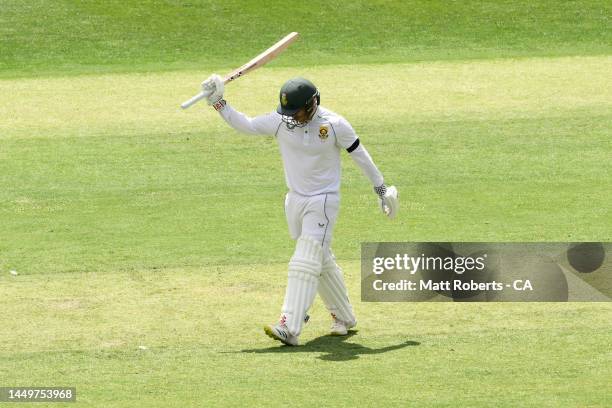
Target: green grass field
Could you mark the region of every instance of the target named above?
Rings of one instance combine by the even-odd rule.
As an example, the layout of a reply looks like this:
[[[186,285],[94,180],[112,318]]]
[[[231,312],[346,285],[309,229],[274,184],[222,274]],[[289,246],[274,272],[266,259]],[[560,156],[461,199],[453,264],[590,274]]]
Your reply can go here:
[[[0,386],[77,386],[78,406],[122,407],[215,406],[334,406],[607,407],[612,405],[612,306],[608,303],[474,304],[458,303],[360,303],[359,243],[370,241],[612,241],[612,159],[612,6],[606,1],[541,2],[513,1],[314,2],[299,4],[185,1],[101,2],[0,0],[0,378]],[[279,347],[264,335],[261,326],[278,318],[293,244],[286,230],[283,209],[285,185],[275,140],[237,135],[205,103],[182,112],[177,105],[192,95],[206,76],[239,66],[291,30],[301,32],[301,40],[273,63],[227,86],[226,99],[237,108],[253,115],[275,109],[279,88],[287,78],[301,74],[313,80],[322,91],[322,103],[350,120],[389,183],[397,185],[402,195],[402,217],[390,223],[380,215],[369,183],[345,154],[341,210],[333,247],[343,268],[359,321],[358,332],[346,339],[326,336],[329,322],[321,301],[316,302],[300,348]]]

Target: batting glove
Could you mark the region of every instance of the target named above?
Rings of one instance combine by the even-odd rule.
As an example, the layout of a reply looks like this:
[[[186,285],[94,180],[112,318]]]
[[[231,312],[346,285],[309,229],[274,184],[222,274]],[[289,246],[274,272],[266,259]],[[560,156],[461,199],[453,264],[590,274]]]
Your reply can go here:
[[[380,185],[382,186],[374,187],[374,191],[378,194],[380,207],[384,215],[391,219],[395,218],[398,212],[399,208],[398,192],[396,186],[391,186],[387,188],[385,184]]]
[[[201,84],[203,92],[209,96],[206,97],[208,105],[214,106],[217,111],[224,106],[225,106],[225,102],[223,101],[224,83],[222,78],[218,74],[213,74]]]
[[[382,199],[385,196],[387,189],[386,185],[384,183],[379,186],[374,188],[375,193]]]

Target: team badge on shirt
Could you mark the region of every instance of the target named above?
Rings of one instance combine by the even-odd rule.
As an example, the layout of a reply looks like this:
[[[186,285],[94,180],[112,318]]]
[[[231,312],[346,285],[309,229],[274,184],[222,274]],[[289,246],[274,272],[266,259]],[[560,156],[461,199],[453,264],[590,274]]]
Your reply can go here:
[[[319,131],[319,138],[323,141],[327,139],[328,137],[328,127],[326,126],[320,126]]]

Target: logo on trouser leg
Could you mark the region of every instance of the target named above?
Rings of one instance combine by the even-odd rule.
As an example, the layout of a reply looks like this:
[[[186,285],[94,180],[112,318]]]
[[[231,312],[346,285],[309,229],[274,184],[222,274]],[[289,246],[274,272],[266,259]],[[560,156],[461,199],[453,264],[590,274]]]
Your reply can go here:
[[[318,226],[322,228],[323,227],[325,226],[325,223],[318,223]]]

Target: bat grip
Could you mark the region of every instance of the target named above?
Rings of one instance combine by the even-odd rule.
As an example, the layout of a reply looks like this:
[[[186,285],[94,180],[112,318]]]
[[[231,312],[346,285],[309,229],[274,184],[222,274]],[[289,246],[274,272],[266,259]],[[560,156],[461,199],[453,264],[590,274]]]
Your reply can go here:
[[[181,106],[182,109],[186,109],[188,108],[202,99],[206,98],[212,94],[212,92],[206,92],[202,91],[188,100],[182,103]]]

